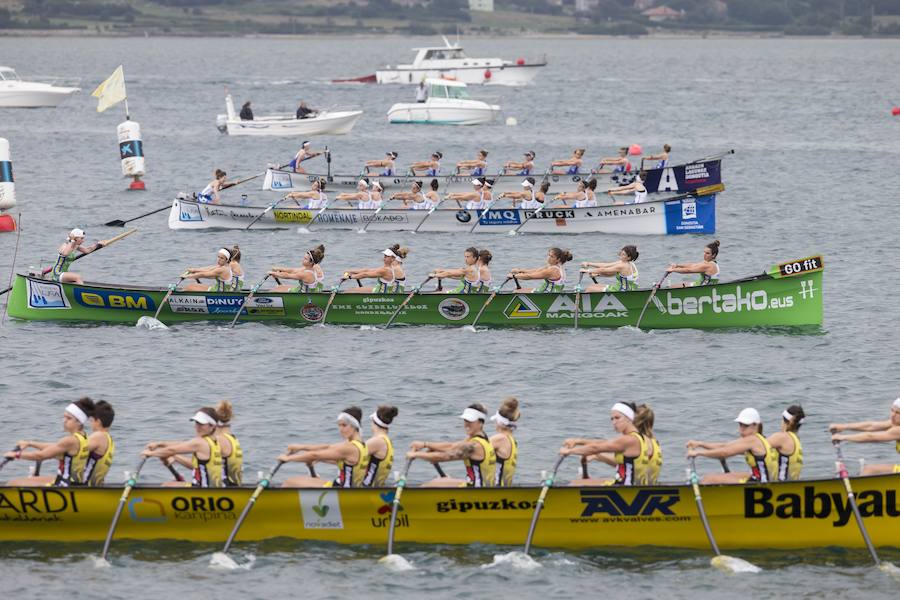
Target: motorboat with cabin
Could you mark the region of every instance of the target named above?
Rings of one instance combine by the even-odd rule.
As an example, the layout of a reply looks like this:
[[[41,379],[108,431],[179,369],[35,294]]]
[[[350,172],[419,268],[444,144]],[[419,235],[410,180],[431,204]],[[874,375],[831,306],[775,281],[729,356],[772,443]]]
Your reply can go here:
[[[55,107],[72,95],[80,91],[78,87],[62,87],[47,83],[25,81],[20,78],[12,67],[0,66],[0,107],[11,108],[26,108]]]
[[[489,123],[499,115],[501,107],[470,98],[466,84],[459,81],[427,78],[424,82],[427,88],[427,99],[423,102],[411,102],[394,104],[387,113],[389,122],[394,123],[456,125],[475,125]]]

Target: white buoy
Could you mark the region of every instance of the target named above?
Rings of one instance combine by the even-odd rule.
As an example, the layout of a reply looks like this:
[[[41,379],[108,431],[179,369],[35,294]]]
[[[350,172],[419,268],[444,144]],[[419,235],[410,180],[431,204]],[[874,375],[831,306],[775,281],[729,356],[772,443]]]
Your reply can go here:
[[[134,178],[128,189],[135,190],[145,190],[145,184],[140,179],[145,173],[145,165],[142,142],[139,124],[135,121],[128,120],[118,125],[117,130],[120,151],[121,165],[123,176]]]
[[[0,138],[0,210],[6,210],[16,206],[15,187],[8,140],[4,138]]]
[[[518,123],[516,118],[511,116],[510,116],[506,118],[505,124],[508,126],[516,126]]]

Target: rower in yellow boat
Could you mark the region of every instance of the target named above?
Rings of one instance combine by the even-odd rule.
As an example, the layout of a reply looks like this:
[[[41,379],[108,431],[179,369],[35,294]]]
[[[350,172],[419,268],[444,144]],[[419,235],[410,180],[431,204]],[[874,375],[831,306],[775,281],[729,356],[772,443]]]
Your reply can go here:
[[[669,265],[667,269],[667,273],[694,274],[698,275],[696,280],[671,285],[670,287],[688,287],[706,285],[714,285],[718,283],[720,279],[720,271],[717,259],[720,243],[717,239],[704,247],[703,254],[703,261],[696,263],[674,263]]]
[[[369,462],[363,478],[363,487],[384,487],[393,465],[394,451],[392,442],[389,436],[389,428],[399,412],[396,406],[382,405],[377,407],[376,411],[370,415],[372,435],[366,442],[366,447],[369,457]]]
[[[219,444],[222,457],[223,483],[225,487],[235,487],[240,486],[242,482],[243,452],[240,442],[231,430],[231,422],[233,415],[233,404],[227,400],[221,400],[215,410],[218,416],[218,423],[216,431],[216,438]]]
[[[654,412],[645,404],[638,406],[630,402],[616,402],[610,410],[610,418],[613,428],[619,435],[611,440],[599,439],[571,438],[566,440],[559,452],[563,456],[574,455],[588,457],[616,467],[615,479],[597,479],[585,478],[573,480],[569,485],[578,486],[605,485],[652,485],[656,484],[662,464],[662,453],[658,442],[653,434]]]
[[[900,397],[892,402],[889,419],[882,421],[867,421],[851,423],[835,423],[830,425],[833,440],[863,443],[876,442],[894,442],[896,451],[900,454]],[[900,464],[873,464],[864,466],[863,473],[865,475],[900,473]],[[848,434],[838,433],[845,431],[858,431],[862,433]]]
[[[167,465],[177,463],[192,470],[191,482],[171,481],[162,484],[166,486],[175,486],[209,488],[224,487],[223,460],[221,447],[217,438],[217,431],[220,416],[213,407],[202,407],[189,419],[194,425],[196,436],[186,441],[161,441],[149,442],[141,455],[147,457],[158,457]]]
[[[185,271],[192,279],[209,279],[213,281],[212,285],[207,285],[200,283],[190,284],[183,287],[184,291],[199,291],[222,292],[231,291],[233,283],[233,273],[230,265],[232,258],[232,252],[225,248],[220,248],[217,253],[216,265],[201,267],[188,267]]]
[[[88,254],[97,250],[105,245],[107,241],[103,240],[96,242],[92,247],[84,247],[85,235],[83,230],[76,228],[70,231],[65,242],[58,249],[58,257],[56,262],[51,271],[51,280],[66,283],[82,284],[83,281],[79,273],[67,272],[71,264],[78,256],[75,252],[80,252],[80,255]]]
[[[700,481],[705,484],[740,483],[768,483],[774,481],[799,480],[803,463],[802,445],[797,434],[806,416],[801,406],[791,405],[782,414],[782,426],[780,431],[767,438],[763,434],[763,425],[758,411],[753,408],[744,408],[735,420],[739,426],[739,438],[730,442],[712,442],[693,440],[687,441],[688,457],[702,456],[722,459],[743,454],[750,468],[750,472],[732,472],[708,474]]]
[[[4,453],[5,458],[38,461],[53,459],[58,460],[57,474],[48,476],[32,476],[11,480],[6,485],[70,487],[77,485],[98,486],[102,484],[112,462],[115,446],[108,432],[115,415],[111,405],[104,401],[94,402],[90,397],[84,397],[65,407],[63,417],[63,428],[66,434],[55,442],[46,442],[22,440],[17,443],[17,450]],[[89,423],[93,429],[89,437],[84,429]],[[35,447],[35,452],[26,450]]]
[[[407,458],[412,459],[418,458],[433,463],[460,461],[464,463],[466,471],[465,479],[439,477],[426,483],[421,487],[494,487],[497,458],[494,448],[484,431],[484,425],[487,418],[487,411],[483,404],[476,403],[468,406],[460,416],[463,422],[467,438],[458,442],[441,442],[415,441],[411,443]]]
[[[583,262],[581,272],[592,276],[615,277],[615,282],[611,284],[593,284],[586,287],[585,292],[597,292],[632,291],[638,289],[638,271],[634,263],[640,255],[635,245],[626,245],[618,252],[618,261],[608,262]]]
[[[279,266],[273,266],[268,274],[281,280],[285,279],[296,280],[299,284],[295,286],[285,285],[280,285],[273,288],[272,292],[285,292],[304,293],[321,292],[324,288],[325,275],[321,265],[325,255],[325,248],[322,244],[305,252],[302,261],[302,266],[298,268]]]
[[[507,397],[502,402],[499,409],[490,419],[495,425],[496,433],[489,438],[496,456],[496,466],[494,483],[495,487],[512,487],[516,470],[518,453],[518,444],[514,436],[521,414],[519,408],[519,401],[514,397]]]
[[[360,437],[362,413],[360,408],[353,406],[346,409],[339,414],[336,421],[342,441],[334,444],[292,444],[287,446],[287,452],[279,456],[278,460],[284,462],[303,462],[310,466],[319,463],[337,464],[338,476],[330,481],[319,477],[305,476],[292,477],[285,480],[281,487],[327,487],[346,488],[363,486],[370,459],[367,448]]]
[[[546,265],[534,269],[514,268],[510,270],[509,277],[524,280],[544,280],[538,288],[519,288],[514,291],[522,293],[550,293],[563,291],[567,280],[565,268],[565,263],[571,261],[573,257],[570,251],[561,249],[557,247],[553,247],[548,250],[547,261]]]
[[[458,286],[443,293],[458,294],[481,293],[489,290],[492,283],[491,275],[487,266],[493,257],[489,250],[470,247],[464,251],[464,266],[460,268],[436,269],[430,274],[432,278],[445,279],[455,279],[460,281]]]
[[[383,265],[377,268],[367,269],[352,269],[345,272],[344,278],[360,280],[370,278],[376,279],[376,285],[369,287],[348,288],[347,293],[374,293],[378,294],[389,293],[398,293],[404,291],[405,274],[403,268],[403,261],[408,254],[409,249],[398,244],[394,244],[382,252],[383,258]]]

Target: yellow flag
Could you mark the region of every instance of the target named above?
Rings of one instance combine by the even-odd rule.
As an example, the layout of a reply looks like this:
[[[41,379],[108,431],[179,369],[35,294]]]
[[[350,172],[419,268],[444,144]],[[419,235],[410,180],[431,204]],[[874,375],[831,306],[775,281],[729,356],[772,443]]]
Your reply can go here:
[[[123,67],[121,64],[106,81],[102,82],[91,95],[99,99],[97,112],[102,112],[127,98],[125,84]]]

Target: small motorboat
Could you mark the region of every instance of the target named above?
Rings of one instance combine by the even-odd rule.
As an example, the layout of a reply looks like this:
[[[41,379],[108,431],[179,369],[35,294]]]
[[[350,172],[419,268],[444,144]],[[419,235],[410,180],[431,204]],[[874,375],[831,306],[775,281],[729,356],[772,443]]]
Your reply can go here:
[[[473,99],[469,96],[466,84],[462,82],[443,79],[425,79],[428,94],[426,102],[395,103],[388,111],[388,119],[390,123],[406,123],[452,125],[474,125],[488,123],[495,120],[502,107]]]
[[[290,136],[341,135],[349,133],[363,112],[359,110],[333,111],[321,111],[308,118],[298,119],[292,114],[279,114],[256,117],[252,120],[241,120],[235,111],[232,97],[229,93],[226,97],[226,114],[217,115],[217,127],[220,132],[235,136]]]
[[[0,66],[0,107],[13,108],[24,108],[55,107],[70,96],[80,91],[78,87],[61,87],[46,83],[23,81],[11,67]]]

